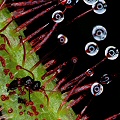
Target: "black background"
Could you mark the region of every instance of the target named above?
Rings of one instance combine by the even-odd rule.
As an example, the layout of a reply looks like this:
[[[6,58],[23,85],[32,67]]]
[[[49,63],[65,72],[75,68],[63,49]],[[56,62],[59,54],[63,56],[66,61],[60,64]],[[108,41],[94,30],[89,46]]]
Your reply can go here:
[[[114,20],[117,19],[118,15],[115,16],[116,13],[114,4],[113,0],[105,0],[107,4],[107,11],[103,14],[100,15],[95,13],[92,11],[74,22],[71,24],[67,25],[68,21],[69,22],[78,15],[92,8],[90,6],[86,4],[81,0],[79,0],[79,1],[73,8],[67,9],[67,10],[64,15],[65,17],[64,21],[61,23],[59,25],[52,35],[39,51],[37,51],[38,56],[39,54],[40,59],[51,51],[53,51],[45,60],[44,58],[43,64],[50,60],[55,58],[57,60],[57,64],[56,65],[51,67],[50,69],[53,69],[58,65],[66,61],[70,60],[74,56],[78,58],[78,62],[75,66],[71,76],[69,77],[67,81],[68,81],[74,78],[84,72],[89,68],[90,68],[94,65],[102,60],[105,56],[105,51],[106,47],[110,46],[114,46],[118,48],[119,52],[120,51],[119,42],[119,37],[118,30],[115,29],[115,26],[118,26],[117,20],[115,23]],[[108,117],[112,115],[120,112],[120,91],[119,82],[120,78],[116,78],[118,79],[113,79],[111,83],[107,85],[104,85],[104,91],[100,96],[94,97],[89,107],[86,112],[86,114],[90,114],[91,117],[90,120],[103,120]],[[119,73],[120,69],[119,64],[120,57],[119,57],[115,60],[107,60],[95,69],[95,72],[93,77],[89,78],[86,79],[86,83],[89,83],[100,79],[100,77],[104,74],[108,74]],[[60,5],[37,20],[27,27],[27,30],[25,30],[25,35],[27,36],[40,27],[44,25],[49,22],[49,26],[42,31],[41,34],[45,32],[50,30],[54,24],[55,23],[51,20],[51,16],[54,11],[59,9],[60,10],[64,10],[64,6]],[[105,27],[107,31],[107,36],[105,40],[103,41],[98,41],[94,40],[91,33],[94,26],[96,26],[97,25],[101,25]],[[89,42],[95,42],[97,43],[99,47],[99,51],[97,55],[95,56],[88,56],[85,52],[85,45]],[[89,101],[92,96],[90,93],[89,94],[84,100],[74,107],[73,108],[76,113],[80,113],[80,112],[83,108]],[[32,17],[36,14],[43,10],[44,10],[48,7],[44,8],[33,13],[20,18],[16,20],[18,24],[20,24]],[[57,36],[59,34],[64,34],[68,39],[68,43],[65,45],[60,45],[58,41]],[[60,75],[58,75],[58,79],[62,78],[68,74],[72,68],[73,64],[71,63],[66,67]],[[24,8],[28,10],[29,7]],[[75,97],[79,97],[79,94],[76,96]],[[9,10],[13,11],[13,8]],[[57,49],[55,49],[56,47],[57,45]]]

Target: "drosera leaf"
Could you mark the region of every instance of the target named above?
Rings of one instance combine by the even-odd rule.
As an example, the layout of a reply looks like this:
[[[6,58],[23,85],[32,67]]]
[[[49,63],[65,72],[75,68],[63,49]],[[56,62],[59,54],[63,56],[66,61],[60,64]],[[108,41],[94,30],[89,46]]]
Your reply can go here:
[[[31,76],[32,77],[30,73],[22,69],[17,71],[16,66],[18,65],[22,66],[23,56],[24,54],[23,47],[17,47],[20,42],[19,36],[25,37],[24,32],[25,31],[15,32],[14,33],[14,29],[18,26],[17,25],[14,20],[5,30],[0,33],[0,34],[4,34],[8,39],[10,42],[10,47],[7,42],[5,42],[3,37],[0,37],[0,45],[4,44],[6,50],[0,50],[0,104],[3,108],[2,112],[4,116],[10,120],[75,120],[76,116],[76,115],[72,109],[67,110],[66,108],[62,110],[58,113],[57,111],[62,101],[62,94],[59,92],[54,92],[46,91],[47,94],[49,99],[49,106],[47,102],[47,99],[43,93],[44,92],[34,91],[31,95],[30,93],[32,102],[29,102],[28,92],[27,90],[23,91],[27,93],[20,95],[20,90],[17,89],[13,91],[7,92],[7,85],[17,78],[22,78],[27,76]],[[29,56],[26,56],[26,61],[24,67],[24,68],[29,70],[35,63],[39,61],[39,57],[34,53]],[[42,84],[52,76],[47,77],[43,82],[41,79],[41,77],[46,71],[43,66],[44,65],[40,65],[33,71],[34,77],[35,75],[35,80],[40,80],[41,84]],[[2,29],[5,25],[5,20],[10,17],[11,17],[11,14],[7,8],[0,10],[0,29]],[[46,88],[48,90],[52,90],[56,84],[54,80],[53,82],[49,83]],[[28,53],[31,49],[31,48],[30,44],[26,42],[25,44],[26,48],[26,53]],[[21,99],[26,99],[26,104],[20,103],[18,103],[18,97],[23,98]],[[3,0],[0,0],[0,4],[1,2]]]

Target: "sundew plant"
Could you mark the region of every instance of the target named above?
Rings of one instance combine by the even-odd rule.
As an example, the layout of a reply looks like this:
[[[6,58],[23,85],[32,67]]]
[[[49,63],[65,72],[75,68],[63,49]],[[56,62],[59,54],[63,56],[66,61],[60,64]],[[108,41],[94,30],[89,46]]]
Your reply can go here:
[[[107,120],[120,119],[120,114],[119,103],[120,99],[119,95],[120,91],[119,86],[120,71],[119,66],[119,44],[115,37],[113,32],[111,19],[113,14],[112,9],[112,2],[107,0],[0,0],[0,120]]]

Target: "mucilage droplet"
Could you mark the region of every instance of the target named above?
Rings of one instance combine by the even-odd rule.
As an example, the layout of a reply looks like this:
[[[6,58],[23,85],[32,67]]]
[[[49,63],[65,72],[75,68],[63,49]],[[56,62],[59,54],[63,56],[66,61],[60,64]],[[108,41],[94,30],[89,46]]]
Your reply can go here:
[[[88,55],[93,56],[94,56],[99,52],[99,48],[97,44],[94,42],[90,42],[88,43],[87,43],[85,47],[85,51]]]
[[[92,5],[98,2],[98,0],[82,0],[88,5]]]
[[[59,23],[63,21],[64,19],[64,15],[62,11],[60,10],[55,11],[52,15],[52,19],[55,23]]]
[[[98,41],[100,41],[104,40],[107,36],[107,32],[106,28],[100,25],[96,25],[93,29],[92,32],[93,38]]]
[[[97,3],[92,5],[93,11],[97,14],[102,14],[106,12],[107,5],[105,1],[103,0],[99,0]]]
[[[106,58],[110,60],[114,60],[119,56],[119,52],[118,49],[114,46],[108,46],[105,50],[105,56],[108,57]]]
[[[101,77],[100,82],[102,84],[109,84],[112,80],[110,76],[111,75],[105,74]]]
[[[94,85],[91,86],[91,93],[95,96],[96,96],[100,95],[103,91],[103,87],[100,83],[96,82],[92,84]]]
[[[64,45],[65,44],[68,42],[68,38],[64,35],[63,34],[59,34],[57,38],[59,39],[60,44]]]

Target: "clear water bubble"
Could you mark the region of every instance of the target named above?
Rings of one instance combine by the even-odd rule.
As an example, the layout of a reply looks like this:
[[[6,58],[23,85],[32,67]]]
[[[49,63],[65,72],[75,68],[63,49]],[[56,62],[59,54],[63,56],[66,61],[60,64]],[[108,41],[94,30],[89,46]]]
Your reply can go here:
[[[105,56],[110,60],[114,60],[119,56],[119,52],[117,48],[114,46],[108,46],[105,50]]]
[[[64,19],[64,15],[62,11],[60,10],[55,11],[52,15],[52,20],[57,23],[59,23],[63,21]]]
[[[92,5],[98,2],[98,0],[82,0],[88,5]]]
[[[112,80],[110,76],[111,75],[105,74],[101,77],[100,82],[102,84],[109,84]]]
[[[88,55],[93,56],[94,56],[98,53],[99,49],[98,45],[94,42],[90,42],[88,43],[87,43],[85,47],[85,51]]]
[[[96,96],[100,95],[103,91],[103,87],[100,83],[96,82],[92,84],[91,89],[91,93],[95,96]]]
[[[93,11],[98,14],[102,14],[106,12],[107,5],[105,1],[103,0],[98,0],[98,2],[92,5]]]
[[[92,32],[93,38],[98,41],[100,41],[104,40],[107,36],[107,32],[106,28],[100,25],[96,25],[93,29]]]
[[[59,39],[60,44],[64,45],[65,44],[68,42],[68,38],[64,35],[63,34],[59,34],[57,38]]]

